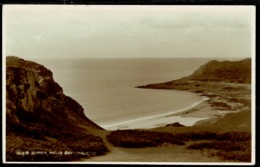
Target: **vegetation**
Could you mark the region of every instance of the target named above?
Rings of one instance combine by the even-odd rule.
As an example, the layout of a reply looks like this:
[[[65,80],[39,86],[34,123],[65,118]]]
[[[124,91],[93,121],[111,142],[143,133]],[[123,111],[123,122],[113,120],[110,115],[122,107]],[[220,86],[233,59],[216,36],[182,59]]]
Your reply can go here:
[[[9,161],[70,161],[97,155],[101,155],[105,154],[108,150],[104,144],[102,138],[89,134],[84,133],[79,131],[63,130],[54,138],[49,136],[45,136],[41,134],[40,138],[38,132],[32,132],[31,135],[26,134],[26,135],[22,134],[18,135],[14,133],[10,133],[7,135],[6,142],[7,143],[6,148],[7,152],[6,153],[6,160]]]
[[[215,141],[209,141],[205,142],[195,143],[187,147],[187,148],[192,149],[210,149],[221,150],[230,152],[231,151],[237,151],[241,150],[241,151],[245,150],[248,145],[248,142],[235,142],[235,143],[232,141],[217,141],[213,140]]]
[[[216,140],[221,140],[219,141],[227,140],[235,142],[240,141],[249,141],[251,138],[251,134],[247,132],[228,132],[226,133],[222,133],[217,136]]]
[[[9,123],[6,130],[6,160],[9,161],[67,161],[76,160],[82,158],[86,158],[92,156],[101,155],[105,154],[108,150],[104,143],[102,138],[92,134],[88,134],[85,130],[73,124],[60,120],[55,125],[55,121],[45,122],[45,124],[38,122],[37,124],[33,121],[24,123],[23,125],[19,124],[15,124]]]
[[[216,150],[209,154],[212,156],[217,156],[224,160],[240,161],[245,162],[250,162],[251,160],[251,134],[247,132],[228,132],[226,133],[218,134],[218,135],[215,139],[215,140],[197,143],[195,143],[187,147],[189,149],[207,149]]]
[[[118,130],[116,131],[112,131],[107,137],[108,141],[116,146],[124,147],[128,147],[125,143],[129,144],[130,140],[132,144],[131,147],[138,147],[137,143],[143,141],[143,140],[148,142],[147,143],[155,142],[156,143],[150,145],[148,144],[143,146],[143,147],[156,146],[161,145],[159,144],[166,143],[183,145],[184,143],[185,142],[193,140],[207,140],[216,139],[218,136],[218,134],[214,132],[205,131],[197,132],[189,131],[191,132],[179,133],[159,132],[152,131],[148,130]]]
[[[205,149],[209,149],[214,150],[208,155],[213,156],[217,156],[225,160],[239,161],[248,162],[251,160],[251,134],[247,132],[230,132],[217,134],[217,133],[206,131],[196,132],[178,133],[158,132],[147,130],[119,130],[113,131],[107,136],[108,141],[114,145],[114,146],[130,148],[155,147],[159,146],[166,143],[170,144],[185,145],[185,142],[190,141],[197,141],[186,148],[191,149],[198,149],[200,150]]]
[[[215,139],[217,137],[217,133],[213,132],[205,131],[197,132],[189,131],[191,132],[179,133],[175,133],[176,138],[182,141],[198,140],[208,140]]]
[[[184,145],[184,142],[181,141],[176,138],[173,134],[164,132],[157,132],[141,130],[119,130],[115,131],[112,131],[107,137],[108,141],[111,143],[115,146],[132,148],[151,147],[155,147],[165,143]]]
[[[234,161],[245,162],[250,162],[251,160],[251,153],[250,151],[246,151],[242,150],[243,151],[234,151],[230,152],[222,151],[217,151],[216,153],[212,153],[211,155],[220,157],[221,159],[226,160]]]

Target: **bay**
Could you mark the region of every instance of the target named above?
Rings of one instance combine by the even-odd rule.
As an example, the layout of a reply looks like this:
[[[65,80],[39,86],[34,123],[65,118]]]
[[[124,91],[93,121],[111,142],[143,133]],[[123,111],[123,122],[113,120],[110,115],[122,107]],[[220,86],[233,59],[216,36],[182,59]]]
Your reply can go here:
[[[155,115],[162,115],[166,113],[172,113],[180,111],[202,100],[201,97],[193,93],[183,91],[171,90],[163,90],[141,89],[135,88],[136,86],[169,81],[189,75],[201,65],[209,61],[209,59],[187,58],[158,58],[150,59],[146,58],[116,59],[63,59],[48,58],[44,59],[33,59],[38,63],[42,64],[53,72],[54,79],[63,89],[64,93],[74,99],[82,105],[86,116],[102,127],[108,127],[112,125],[119,125],[112,128],[119,128],[123,124],[132,120],[138,120]],[[151,120],[150,124],[154,123]]]

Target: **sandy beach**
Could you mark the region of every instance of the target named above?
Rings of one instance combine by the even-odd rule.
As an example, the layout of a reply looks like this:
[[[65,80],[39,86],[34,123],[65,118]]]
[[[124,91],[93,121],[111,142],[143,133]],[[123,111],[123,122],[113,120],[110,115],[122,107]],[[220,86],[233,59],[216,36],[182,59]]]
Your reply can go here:
[[[161,127],[177,122],[185,126],[191,126],[200,124],[208,122],[222,118],[229,113],[236,113],[245,109],[249,108],[249,106],[244,106],[241,102],[228,100],[234,92],[228,90],[225,92],[214,92],[214,94],[210,88],[202,93],[198,93],[201,97],[201,101],[196,102],[182,109],[171,112],[149,116],[117,123],[105,126],[102,127],[107,130],[130,129],[149,129],[154,128]],[[250,93],[250,86],[247,84],[238,84],[222,83],[222,87],[230,86],[244,88]],[[249,94],[241,94],[245,100],[250,100]],[[224,106],[220,106],[224,104],[228,104]],[[218,104],[215,106],[211,104]]]
[[[203,90],[200,89],[198,94],[202,96],[204,100],[197,104],[177,113],[151,117],[150,120],[147,118],[142,118],[138,120],[120,125],[111,126],[110,128],[138,128],[138,126],[147,127],[143,129],[149,128],[153,131],[162,132],[179,133],[196,132],[209,131],[219,133],[234,131],[251,132],[251,106],[250,102],[251,98],[251,86],[248,84],[222,83],[217,83],[219,88],[213,89],[215,83],[210,83],[205,86],[204,85]],[[158,147],[138,148],[129,148],[115,147],[105,140],[110,150],[106,155],[80,160],[86,162],[97,162],[101,163],[118,162],[116,163],[125,162],[137,163],[142,164],[153,163],[172,164],[185,163],[189,164],[189,162],[195,163],[206,162],[212,164],[219,162],[225,164],[237,162],[230,160],[224,160],[217,156],[213,156],[215,151],[209,150],[193,150],[187,149],[187,145],[193,145],[195,141],[186,142],[186,145],[176,145],[166,144]],[[185,126],[165,126],[166,122],[170,124],[177,122]],[[194,90],[191,84],[188,91],[198,92],[198,89]],[[104,139],[108,133],[104,133]],[[154,122],[151,127],[150,122]],[[223,89],[227,87],[231,89]]]
[[[196,108],[201,108],[202,104],[203,103],[209,99],[207,97],[203,97],[200,101],[193,103],[189,106],[185,107],[185,108],[166,113],[153,115],[136,119],[130,120],[109,125],[105,126],[102,127],[106,129],[107,130],[128,129],[149,129],[158,127],[165,126],[174,122],[178,122],[185,126],[190,126],[194,125],[197,121],[201,120],[208,119],[210,115],[208,116],[203,115],[195,114],[195,116],[182,116],[182,113],[185,113],[195,109]]]

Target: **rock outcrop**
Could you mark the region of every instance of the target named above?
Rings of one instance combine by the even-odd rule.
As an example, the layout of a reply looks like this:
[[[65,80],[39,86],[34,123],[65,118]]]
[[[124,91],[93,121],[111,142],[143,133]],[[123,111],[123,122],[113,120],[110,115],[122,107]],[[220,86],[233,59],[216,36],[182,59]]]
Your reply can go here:
[[[90,142],[88,137],[93,137],[99,141],[99,145],[103,147],[102,139],[91,134],[87,137],[83,129],[80,127],[86,127],[98,130],[102,130],[103,129],[90,120],[84,115],[83,108],[73,99],[63,94],[62,88],[53,79],[52,72],[41,65],[34,62],[28,61],[15,57],[7,57],[6,60],[6,133],[9,138],[7,142],[7,152],[14,155],[17,148],[18,150],[22,144],[16,148],[13,147],[11,139],[17,139],[15,138],[10,139],[10,136],[14,135],[19,137],[21,141],[26,142],[29,140],[36,140],[48,142],[47,140],[51,138],[60,141],[65,132],[72,142],[79,142],[74,137],[76,136],[74,135],[83,136],[79,134],[84,134],[84,140]],[[73,147],[64,147],[63,152],[67,149],[73,150]],[[12,155],[6,157],[12,160]],[[30,157],[29,160],[35,160],[34,158]],[[67,143],[64,139],[63,143]],[[49,142],[54,145],[56,143]],[[9,149],[11,146],[12,150]],[[31,139],[27,137],[32,137]]]
[[[81,124],[90,126],[96,128],[100,128],[100,127],[88,119],[84,114],[83,109],[76,101],[69,97],[63,94],[63,91],[59,84],[54,81],[52,72],[41,65],[30,61],[26,61],[15,57],[7,57],[6,62],[6,104],[7,124],[25,124],[28,122],[45,122],[54,122],[65,121],[72,124]]]

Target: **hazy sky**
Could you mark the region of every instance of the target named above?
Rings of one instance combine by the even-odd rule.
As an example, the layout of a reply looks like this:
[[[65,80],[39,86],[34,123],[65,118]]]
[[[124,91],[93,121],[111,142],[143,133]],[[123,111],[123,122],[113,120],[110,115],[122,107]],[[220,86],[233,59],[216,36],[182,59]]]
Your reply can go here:
[[[45,5],[5,5],[3,13],[3,28],[5,55],[13,55],[25,58],[52,57],[76,57],[97,58],[118,57],[122,58],[129,57],[226,57],[250,57],[252,48],[252,42],[254,38],[255,16],[255,10],[254,6],[91,6],[87,5],[81,6],[65,6],[57,5],[53,6]]]

